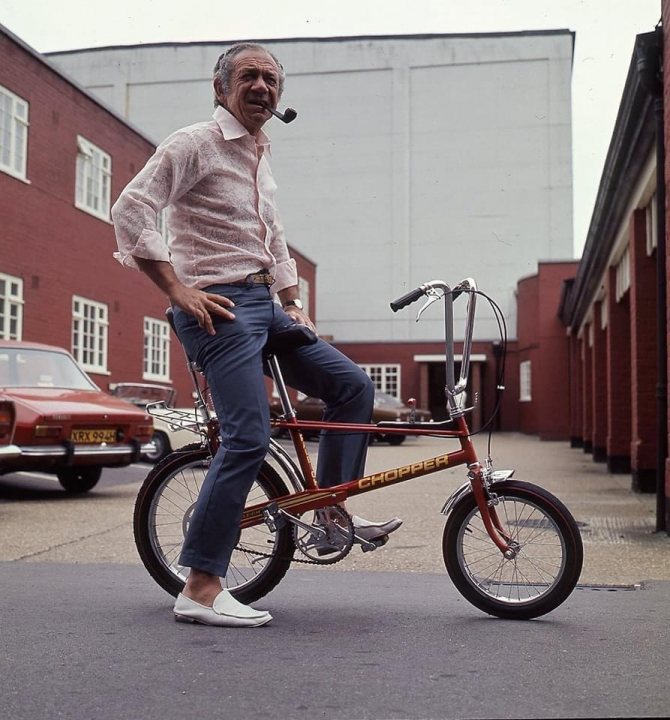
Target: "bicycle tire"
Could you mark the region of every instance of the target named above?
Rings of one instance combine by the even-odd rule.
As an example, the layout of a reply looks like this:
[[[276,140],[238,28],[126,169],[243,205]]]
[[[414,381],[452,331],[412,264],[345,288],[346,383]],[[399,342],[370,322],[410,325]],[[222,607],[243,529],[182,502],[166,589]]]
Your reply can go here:
[[[134,530],[135,542],[141,559],[148,572],[161,587],[175,597],[182,589],[189,571],[178,563],[189,517],[206,473],[210,452],[196,443],[172,453],[155,466],[144,481],[136,500],[134,514]],[[242,530],[236,549],[233,553],[228,571],[221,583],[241,602],[250,603],[264,596],[278,584],[289,569],[295,548],[291,527],[287,525],[272,532],[263,524]],[[288,494],[285,484],[273,468],[264,461],[247,499],[247,505]]]
[[[499,498],[495,509],[505,532],[521,546],[514,559],[505,558],[487,534],[473,494],[466,495],[454,507],[446,523],[443,536],[443,555],[448,574],[459,591],[469,602],[486,613],[506,619],[529,619],[549,613],[565,601],[577,584],[583,563],[583,545],[577,524],[568,509],[552,494],[533,484],[512,480],[492,485],[491,491]]]

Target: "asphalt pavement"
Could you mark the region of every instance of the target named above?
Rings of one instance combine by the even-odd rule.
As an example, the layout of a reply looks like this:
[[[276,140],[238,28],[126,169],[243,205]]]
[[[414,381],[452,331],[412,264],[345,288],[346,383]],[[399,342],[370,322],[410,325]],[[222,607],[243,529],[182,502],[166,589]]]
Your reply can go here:
[[[73,720],[155,718],[425,718],[666,717],[669,706],[670,537],[654,532],[654,497],[632,494],[628,476],[612,476],[580,451],[516,434],[494,439],[498,468],[517,465],[517,477],[538,482],[561,497],[579,521],[585,545],[585,563],[580,585],[562,606],[545,617],[526,622],[504,621],[481,614],[458,594],[444,571],[440,548],[444,518],[438,513],[447,495],[463,481],[462,467],[358,497],[352,511],[374,518],[400,514],[406,523],[383,549],[363,555],[357,548],[343,563],[325,568],[293,568],[278,588],[254,605],[271,610],[275,619],[268,627],[251,630],[230,630],[178,624],[171,620],[171,598],[152,582],[137,559],[131,532],[132,505],[147,465],[105,472],[100,486],[87,497],[67,497],[52,478],[31,474],[0,477],[0,583],[2,587],[0,685],[3,715],[11,719],[69,718]],[[367,470],[377,470],[441,452],[429,438],[396,447],[372,447]]]

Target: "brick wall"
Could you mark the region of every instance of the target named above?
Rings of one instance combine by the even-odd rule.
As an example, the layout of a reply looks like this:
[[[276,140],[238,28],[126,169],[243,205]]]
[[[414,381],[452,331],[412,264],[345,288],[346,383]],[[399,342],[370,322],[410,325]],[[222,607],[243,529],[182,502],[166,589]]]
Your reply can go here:
[[[606,458],[607,419],[607,389],[606,346],[605,342],[606,330],[602,328],[601,319],[602,301],[594,304],[592,368],[592,384],[591,388],[592,398],[592,449],[594,460],[603,462]]]
[[[632,215],[630,234],[630,251],[631,285],[630,291],[631,327],[631,463],[633,478],[633,487],[637,489],[652,489],[655,484],[657,457],[657,404],[656,393],[657,371],[657,307],[656,252],[651,256],[647,256],[645,211],[639,210]]]
[[[607,423],[606,452],[608,468],[611,472],[630,473],[631,401],[631,354],[628,350],[631,346],[631,326],[629,292],[617,302],[616,295],[616,267],[610,266],[607,276],[607,296],[605,301],[607,305],[608,324],[606,336],[606,375]]]

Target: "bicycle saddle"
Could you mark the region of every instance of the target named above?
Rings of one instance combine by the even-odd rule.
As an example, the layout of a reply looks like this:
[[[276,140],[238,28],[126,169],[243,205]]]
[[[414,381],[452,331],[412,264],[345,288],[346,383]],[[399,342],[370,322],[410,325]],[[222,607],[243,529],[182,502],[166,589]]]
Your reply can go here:
[[[295,324],[291,324],[271,331],[264,347],[264,355],[277,354],[304,346],[313,344],[317,342],[318,338],[317,334],[307,326]]]

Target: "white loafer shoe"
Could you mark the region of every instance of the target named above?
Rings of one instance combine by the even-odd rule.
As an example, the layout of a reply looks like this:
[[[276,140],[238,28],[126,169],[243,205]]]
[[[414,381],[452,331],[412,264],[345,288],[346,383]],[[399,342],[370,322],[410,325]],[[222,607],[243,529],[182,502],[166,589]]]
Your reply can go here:
[[[238,601],[224,588],[215,599],[212,607],[202,605],[180,593],[177,598],[174,607],[175,621],[227,627],[259,627],[270,622],[272,618],[269,612],[256,610]]]
[[[398,529],[402,524],[402,520],[397,517],[385,522],[376,522],[369,521],[357,516],[352,516],[352,520],[354,527],[355,535],[361,539],[370,542],[381,539]]]

